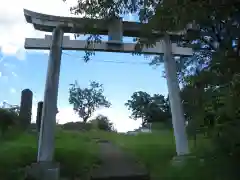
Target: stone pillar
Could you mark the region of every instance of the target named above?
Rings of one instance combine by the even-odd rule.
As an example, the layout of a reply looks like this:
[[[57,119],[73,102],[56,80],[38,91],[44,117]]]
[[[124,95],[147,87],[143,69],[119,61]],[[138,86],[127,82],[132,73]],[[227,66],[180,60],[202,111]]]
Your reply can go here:
[[[164,41],[164,63],[166,74],[167,83],[169,95],[170,104],[172,117],[172,122],[174,130],[174,134],[176,143],[176,148],[177,154],[178,156],[185,155],[189,154],[188,142],[186,133],[185,128],[185,122],[183,110],[181,101],[180,96],[180,91],[176,68],[176,63],[173,57],[172,56],[172,44],[169,36],[165,34]]]
[[[62,47],[63,35],[64,33],[60,26],[59,26],[54,29],[52,38],[52,43],[50,49],[49,59],[48,64],[48,68],[45,88],[44,97],[43,109],[42,113],[41,126],[39,135],[38,154],[38,159],[37,157],[38,162],[52,162],[55,148],[55,137],[56,115],[57,103],[58,91],[59,81],[61,61]]]
[[[32,164],[26,168],[26,177],[25,179],[43,180],[59,180],[59,176],[60,174],[59,170],[60,168],[58,163],[41,162],[37,162]]]
[[[41,124],[42,113],[43,105],[43,101],[39,101],[41,102],[38,102],[37,111],[36,124],[37,128],[37,132],[40,132]]]
[[[41,102],[38,102],[37,110],[37,114],[36,121],[37,131],[40,132],[41,124],[42,115],[43,105],[43,101],[39,101]],[[57,107],[56,114],[58,113],[58,109]]]
[[[115,17],[109,20],[108,31],[108,43],[122,43],[123,32],[122,27],[122,18],[119,18]]]
[[[26,129],[30,124],[31,122],[32,108],[32,104],[33,94],[31,90],[29,89],[24,89],[21,94],[20,111],[19,115],[21,122],[22,127]]]

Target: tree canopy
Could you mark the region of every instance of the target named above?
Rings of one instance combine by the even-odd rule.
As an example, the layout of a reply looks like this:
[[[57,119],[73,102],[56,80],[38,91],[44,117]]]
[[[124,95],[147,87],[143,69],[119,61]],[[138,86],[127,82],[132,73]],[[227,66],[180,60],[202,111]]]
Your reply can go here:
[[[105,107],[108,108],[112,105],[111,104],[106,98],[103,94],[103,85],[99,83],[94,81],[90,83],[90,87],[88,88],[81,88],[78,84],[76,80],[74,84],[70,84],[69,95],[69,103],[74,105],[73,106],[74,111],[78,113],[79,117],[83,119],[84,122],[88,122],[87,121],[92,115],[95,110],[101,107]]]
[[[128,100],[125,104],[128,108],[128,109],[132,111],[131,118],[135,119],[142,119],[142,124],[153,122],[165,122],[170,121],[170,116],[171,118],[170,111],[169,100],[162,95],[155,94],[152,96],[145,92],[141,91],[138,91],[133,93],[130,100]]]
[[[240,151],[238,147],[240,140],[240,135],[239,131],[240,123],[240,54],[240,2],[236,0],[231,1],[223,0],[220,1],[216,0],[186,0],[182,1],[176,0],[164,0],[160,1],[144,0],[127,1],[123,0],[118,1],[100,0],[93,0],[91,1],[80,1],[71,11],[77,14],[81,13],[87,17],[98,18],[108,18],[112,16],[122,16],[129,13],[137,14],[139,20],[145,24],[142,31],[150,32],[154,30],[163,32],[172,31],[186,30],[186,34],[178,40],[179,46],[185,46],[194,48],[194,56],[189,58],[181,57],[176,60],[179,66],[178,71],[182,85],[181,94],[184,107],[185,116],[189,123],[188,127],[196,138],[196,133],[206,133],[211,140],[215,147],[212,154],[216,159],[225,158],[223,163],[231,168],[218,171],[217,179],[221,178],[227,174],[229,179],[236,179],[238,172],[237,168],[240,164],[235,160],[239,157]],[[156,56],[152,64],[160,64],[162,60],[160,56]],[[142,114],[137,114],[137,116],[142,116]]]
[[[95,125],[96,128],[100,130],[107,131],[112,131],[114,130],[113,123],[111,123],[108,117],[100,114],[101,115],[99,115],[93,119],[91,121],[92,124]]]

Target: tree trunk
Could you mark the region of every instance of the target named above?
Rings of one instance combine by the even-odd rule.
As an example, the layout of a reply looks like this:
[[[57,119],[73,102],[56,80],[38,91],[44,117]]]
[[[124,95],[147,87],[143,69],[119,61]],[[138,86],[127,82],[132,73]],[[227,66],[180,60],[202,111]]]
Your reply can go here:
[[[88,119],[88,117],[84,117],[86,118],[83,118],[83,122],[86,123]]]

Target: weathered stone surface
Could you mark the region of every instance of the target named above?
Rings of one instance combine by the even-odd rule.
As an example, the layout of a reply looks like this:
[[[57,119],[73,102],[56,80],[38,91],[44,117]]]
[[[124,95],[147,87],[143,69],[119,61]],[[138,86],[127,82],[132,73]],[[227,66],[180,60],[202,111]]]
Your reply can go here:
[[[59,180],[59,165],[58,163],[46,162],[37,162],[32,164],[26,168],[26,180]]]
[[[37,127],[37,131],[40,132],[41,122],[42,113],[43,107],[43,101],[39,101],[41,102],[38,102],[37,112],[36,123]]]
[[[24,89],[22,92],[21,96],[20,109],[19,117],[21,118],[22,124],[24,128],[26,128],[30,125],[31,121],[32,109],[32,104],[33,94],[31,90],[29,89]]]

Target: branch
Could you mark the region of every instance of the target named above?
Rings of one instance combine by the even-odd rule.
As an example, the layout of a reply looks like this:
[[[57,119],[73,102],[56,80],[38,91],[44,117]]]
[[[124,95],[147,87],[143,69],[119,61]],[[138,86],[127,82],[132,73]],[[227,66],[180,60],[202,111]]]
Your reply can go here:
[[[217,50],[212,43],[211,43],[203,37],[201,35],[200,39],[201,41],[208,45],[211,49],[212,50],[216,51]]]

